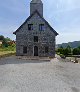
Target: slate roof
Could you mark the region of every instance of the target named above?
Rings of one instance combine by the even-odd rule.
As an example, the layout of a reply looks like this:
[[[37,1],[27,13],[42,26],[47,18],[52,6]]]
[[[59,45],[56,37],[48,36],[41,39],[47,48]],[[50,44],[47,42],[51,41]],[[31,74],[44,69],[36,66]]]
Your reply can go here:
[[[40,16],[40,17],[48,26],[55,34],[57,37],[58,34],[50,25],[39,13],[37,10],[33,12],[26,20],[15,32],[12,33],[16,35],[16,34],[23,26],[24,25],[25,25],[28,20],[36,13]]]

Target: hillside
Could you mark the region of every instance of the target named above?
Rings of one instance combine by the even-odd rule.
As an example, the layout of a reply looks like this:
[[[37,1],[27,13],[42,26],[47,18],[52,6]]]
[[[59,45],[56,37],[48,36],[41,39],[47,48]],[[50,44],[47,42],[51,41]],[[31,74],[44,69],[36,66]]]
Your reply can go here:
[[[57,44],[57,48],[61,47],[62,46],[64,48],[66,48],[68,45],[72,47],[73,48],[79,47],[80,45],[80,41],[75,41],[73,42],[64,43],[60,44]]]

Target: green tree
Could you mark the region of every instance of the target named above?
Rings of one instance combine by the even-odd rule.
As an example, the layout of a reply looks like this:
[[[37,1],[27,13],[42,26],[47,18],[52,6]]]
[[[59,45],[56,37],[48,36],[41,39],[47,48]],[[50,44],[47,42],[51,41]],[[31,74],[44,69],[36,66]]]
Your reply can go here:
[[[63,49],[63,55],[67,56],[68,54],[69,56],[69,52],[68,48],[64,48],[66,49]]]
[[[67,48],[66,48],[68,52],[67,51],[68,55],[71,54],[72,50],[71,52],[71,48],[68,44]]]
[[[8,44],[6,40],[4,38],[3,42],[2,42],[4,47],[8,47]]]
[[[11,39],[7,37],[6,39],[3,35],[0,35],[0,40],[2,41],[3,47],[8,47],[8,41],[11,41]]]
[[[60,46],[61,49],[63,49],[63,46]]]
[[[63,48],[62,45],[59,49],[58,47],[58,52],[61,54],[63,54]]]
[[[5,39],[4,36],[0,35],[0,40],[4,41],[3,40]]]
[[[59,51],[61,55],[62,54],[66,56],[71,54],[71,47],[69,45],[65,48],[63,48],[62,46],[58,49],[58,53]]]
[[[78,48],[80,49],[80,45]]]
[[[78,48],[74,48],[73,51],[73,55],[80,55],[80,49]]]
[[[7,37],[6,39],[5,37],[6,42],[11,41],[11,39]]]

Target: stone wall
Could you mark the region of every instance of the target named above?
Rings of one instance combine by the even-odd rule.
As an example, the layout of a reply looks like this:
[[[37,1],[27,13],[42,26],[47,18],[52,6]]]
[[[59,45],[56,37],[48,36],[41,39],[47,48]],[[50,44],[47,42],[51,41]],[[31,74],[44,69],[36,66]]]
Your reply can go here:
[[[31,17],[31,19],[24,25],[23,26],[16,34],[16,49],[17,53],[15,54],[20,55],[34,56],[33,51],[34,46],[38,46],[39,52],[38,50],[39,56],[45,56],[54,57],[55,55],[55,35],[53,31],[52,33],[52,31],[44,21],[39,17],[37,13],[35,13],[35,15]],[[39,31],[39,24],[44,24],[45,26],[45,30],[43,31]],[[27,46],[27,52],[28,50],[27,54],[23,54],[23,46]],[[28,28],[28,24],[33,24],[33,30],[29,31]],[[48,46],[49,48],[49,53],[45,54],[45,46]],[[38,36],[38,42],[34,42],[34,36]]]
[[[43,15],[43,4],[41,3],[31,3],[30,6],[30,15],[35,11],[37,10],[40,14],[42,17]]]

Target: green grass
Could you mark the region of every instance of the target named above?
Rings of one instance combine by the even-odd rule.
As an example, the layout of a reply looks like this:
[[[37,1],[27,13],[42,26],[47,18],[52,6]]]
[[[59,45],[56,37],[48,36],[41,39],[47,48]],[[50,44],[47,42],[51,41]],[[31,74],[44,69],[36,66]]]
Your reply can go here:
[[[7,47],[0,47],[0,52],[3,51],[16,51],[16,47],[15,46],[11,47],[13,46],[9,46]]]
[[[15,55],[16,51],[16,47],[14,46],[15,47],[10,46],[8,47],[0,47],[0,57],[11,56],[11,55]]]

